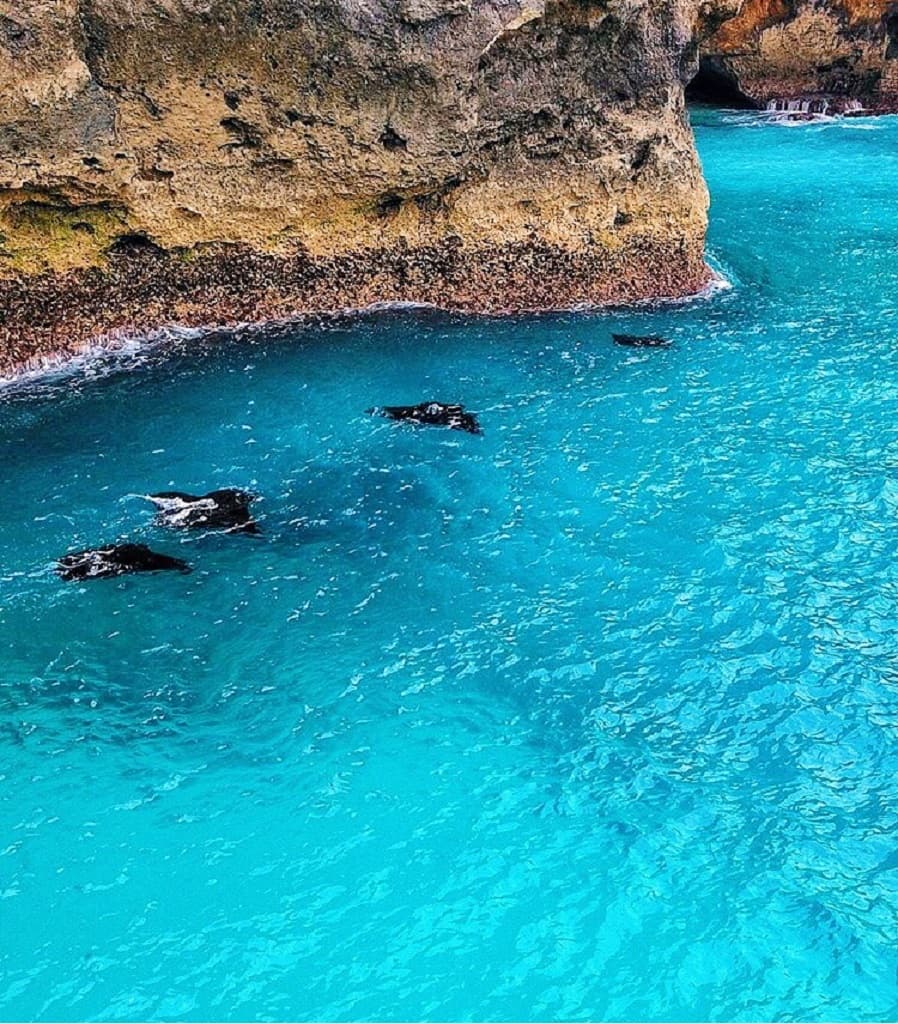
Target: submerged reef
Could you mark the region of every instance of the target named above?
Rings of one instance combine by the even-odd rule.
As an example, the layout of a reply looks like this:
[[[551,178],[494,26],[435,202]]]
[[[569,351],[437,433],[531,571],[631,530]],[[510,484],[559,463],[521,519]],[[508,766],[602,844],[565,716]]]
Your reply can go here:
[[[507,311],[680,296],[698,291],[710,280],[703,256],[708,201],[685,111],[684,86],[695,74],[700,33],[711,31],[738,7],[734,0],[661,0],[648,6],[635,0],[322,0],[31,0],[0,0],[0,374],[77,352],[93,340],[118,332],[143,332],[169,324],[225,324],[393,301],[423,302],[470,311]]]

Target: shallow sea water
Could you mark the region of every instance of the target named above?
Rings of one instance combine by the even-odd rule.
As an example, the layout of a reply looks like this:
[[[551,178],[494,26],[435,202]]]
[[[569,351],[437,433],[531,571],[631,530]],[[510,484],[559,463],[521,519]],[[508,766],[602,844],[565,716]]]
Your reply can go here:
[[[734,288],[679,306],[509,319],[463,319],[426,311],[385,312],[278,330],[219,335],[98,363],[77,375],[2,392],[0,406],[0,1019],[895,1019],[898,994],[898,119],[791,126],[697,111],[697,134],[713,197],[710,250]],[[171,534],[155,527],[140,492],[230,486],[258,490],[261,538]],[[127,537],[191,560],[195,572],[64,585],[50,569],[64,551]],[[484,437],[405,427],[364,415],[369,405],[456,399],[480,414]],[[667,334],[671,349],[635,352],[611,344],[613,330]]]

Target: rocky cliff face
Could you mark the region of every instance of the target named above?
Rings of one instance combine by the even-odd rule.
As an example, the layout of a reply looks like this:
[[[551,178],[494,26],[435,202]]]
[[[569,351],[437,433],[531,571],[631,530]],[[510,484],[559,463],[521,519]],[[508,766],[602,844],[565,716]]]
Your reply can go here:
[[[0,0],[0,369],[9,371],[48,354],[73,352],[93,337],[118,330],[143,330],[167,323],[227,323],[392,300],[424,301],[470,310],[508,310],[681,295],[698,290],[709,277],[702,258],[707,199],[684,112],[683,85],[694,73],[696,24],[718,15],[725,0],[601,0],[28,0]]]
[[[769,104],[787,106],[790,101],[803,101],[804,109],[844,111],[859,106],[878,112],[898,111],[898,4],[891,0],[746,0],[740,15],[720,26],[705,46],[699,86],[730,101],[741,99],[749,104],[763,107]]]

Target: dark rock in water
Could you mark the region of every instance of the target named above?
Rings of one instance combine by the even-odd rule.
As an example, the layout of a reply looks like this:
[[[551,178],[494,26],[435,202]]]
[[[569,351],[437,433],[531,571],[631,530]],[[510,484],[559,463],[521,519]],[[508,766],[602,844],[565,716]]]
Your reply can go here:
[[[390,406],[367,410],[371,414],[381,415],[396,420],[422,425],[442,426],[481,435],[482,431],[475,415],[465,411],[462,405],[449,405],[437,402],[426,402],[411,406]]]
[[[144,545],[127,543],[87,550],[66,555],[58,561],[56,570],[63,579],[69,581],[108,578],[130,573],[166,571],[173,570],[188,573],[192,570],[186,561],[155,552]]]
[[[256,499],[256,495],[237,489],[220,489],[201,496],[176,491],[164,492],[146,496],[159,510],[156,520],[160,525],[185,529],[211,529],[256,534],[259,530],[249,511],[249,505]]]
[[[645,348],[665,348],[670,347],[672,343],[667,339],[660,336],[640,336],[625,334],[613,334],[612,337],[615,344],[628,347]]]

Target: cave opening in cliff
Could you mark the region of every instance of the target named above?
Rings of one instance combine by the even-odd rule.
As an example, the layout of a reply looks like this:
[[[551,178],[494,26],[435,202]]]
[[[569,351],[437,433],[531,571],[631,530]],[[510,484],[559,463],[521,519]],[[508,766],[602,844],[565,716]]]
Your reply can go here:
[[[892,60],[898,58],[898,12],[893,12],[886,17],[885,22],[887,41],[886,60]]]
[[[699,64],[699,71],[687,86],[686,95],[688,101],[720,107],[742,109],[750,109],[755,106],[740,89],[736,77],[728,69],[712,58],[702,57]]]

